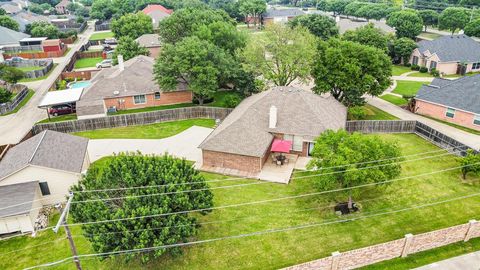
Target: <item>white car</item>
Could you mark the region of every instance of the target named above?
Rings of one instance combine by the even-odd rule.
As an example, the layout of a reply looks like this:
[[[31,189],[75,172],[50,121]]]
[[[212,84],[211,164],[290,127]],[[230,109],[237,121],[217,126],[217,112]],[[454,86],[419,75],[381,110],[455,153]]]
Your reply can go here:
[[[103,68],[112,67],[112,63],[113,63],[112,59],[106,59],[104,60],[103,60],[99,63],[96,64],[96,67],[99,68]]]

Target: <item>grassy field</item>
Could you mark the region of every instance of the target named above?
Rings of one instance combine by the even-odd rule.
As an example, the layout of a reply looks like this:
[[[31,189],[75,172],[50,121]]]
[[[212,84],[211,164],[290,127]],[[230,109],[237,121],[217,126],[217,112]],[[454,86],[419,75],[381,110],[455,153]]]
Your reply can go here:
[[[226,98],[230,96],[235,96],[242,100],[243,98],[238,92],[230,91],[219,91],[215,93],[213,102],[204,104],[205,106],[220,107],[227,107],[227,105],[225,102]]]
[[[441,37],[442,35],[436,33],[428,32],[422,32],[419,36],[420,38],[424,37],[422,38],[431,39],[435,39]]]
[[[405,105],[409,102],[403,98],[390,94],[387,94],[380,96],[380,98],[389,102],[395,105],[400,106]]]
[[[417,72],[410,74],[409,73],[408,77],[422,77],[430,78],[434,77],[429,73],[426,73]]]
[[[33,90],[29,89],[29,90],[26,96],[25,97],[14,110],[8,113],[0,115],[1,116],[3,116],[13,114],[18,112],[22,107],[26,105],[31,98],[35,93]]]
[[[89,40],[101,40],[109,38],[113,38],[114,36],[113,32],[99,32],[101,33],[96,33],[92,34]]]
[[[312,227],[296,230],[212,242],[183,248],[183,254],[176,256],[166,255],[147,264],[142,264],[135,260],[124,264],[120,255],[110,259],[87,258],[82,262],[84,269],[271,269],[276,269],[328,256],[335,251],[344,251],[401,238],[407,233],[416,234],[463,223],[480,216],[480,198],[476,197],[439,204],[435,206],[371,217],[366,216],[454,198],[478,192],[480,185],[477,178],[470,177],[472,182],[465,183],[461,181],[460,171],[451,171],[392,183],[379,189],[367,188],[360,189],[355,198],[361,208],[360,212],[348,217],[365,218],[352,221]],[[202,240],[309,224],[320,224],[330,221],[341,222],[344,218],[336,216],[331,208],[332,203],[346,200],[347,193],[336,193],[329,195],[316,195],[267,203],[215,210],[206,216],[199,216],[199,221],[203,224],[197,236],[188,241]],[[19,269],[29,266],[54,261],[70,256],[70,252],[63,233],[55,236],[50,230],[39,234],[33,239],[22,237],[0,242],[0,269]],[[315,178],[293,179],[289,185],[269,183],[234,188],[213,190],[215,207],[313,193],[318,191],[314,186]],[[432,172],[457,166],[456,158],[450,154],[445,156],[402,164],[402,177]],[[384,139],[401,144],[403,155],[424,153],[438,148],[413,134],[398,134],[396,135],[379,135]],[[77,226],[71,226],[78,250],[80,254],[94,253],[90,245],[81,234],[81,229]],[[238,180],[209,183],[213,187],[251,183],[256,180]],[[70,260],[56,269],[75,269],[73,264]],[[228,178],[229,177],[204,173],[208,180]],[[304,174],[297,172],[297,177]]]
[[[184,120],[152,124],[140,126],[134,126],[122,127],[107,129],[103,129],[73,133],[75,135],[85,137],[92,139],[159,139],[169,137],[177,134],[195,125],[196,126],[213,128],[215,124],[215,120],[211,119],[190,119],[188,120]]]
[[[31,82],[40,80],[44,80],[44,79],[48,78],[48,77],[56,67],[59,64],[54,64],[54,65],[50,71],[45,75],[37,78],[25,78],[19,81],[19,83],[24,82]]]
[[[44,119],[36,123],[47,123],[60,122],[64,121],[75,120],[77,119],[77,115],[75,114],[66,114],[68,115],[64,115],[56,116],[57,117],[51,116],[51,118],[49,119]]]
[[[392,75],[395,76],[399,76],[407,72],[411,72],[412,70],[408,67],[400,65],[392,65]]]
[[[101,62],[103,59],[102,57],[99,57],[95,58],[86,58],[78,59],[75,63],[74,68],[77,69],[91,67],[95,67],[97,63]]]
[[[365,111],[367,116],[365,120],[398,120],[398,118],[386,112],[368,104],[364,106]]]
[[[429,84],[426,82],[404,81],[399,81],[401,80],[397,81],[397,87],[393,90],[393,94],[394,93],[402,95],[410,95],[408,96],[414,95],[416,94],[423,84]]]
[[[195,106],[195,104],[189,103],[183,103],[185,104],[180,104],[168,105],[149,107],[137,109],[121,110],[120,110],[116,112],[108,113],[110,115],[115,115],[128,114],[135,113],[148,112],[162,110],[179,108],[190,107]]]

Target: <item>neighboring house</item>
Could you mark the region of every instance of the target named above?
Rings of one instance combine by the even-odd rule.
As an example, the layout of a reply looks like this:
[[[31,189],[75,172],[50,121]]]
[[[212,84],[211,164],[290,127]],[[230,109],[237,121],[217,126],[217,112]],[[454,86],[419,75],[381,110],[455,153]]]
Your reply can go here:
[[[42,205],[56,204],[64,201],[69,191],[70,187],[79,181],[82,172],[86,171],[90,163],[87,151],[88,139],[67,134],[47,130],[42,132],[10,149],[0,162],[0,187],[16,184],[37,181],[41,192]]]
[[[67,6],[71,3],[69,0],[62,0],[62,1],[58,3],[55,7],[56,13],[59,14],[65,14],[69,13]]]
[[[232,174],[254,174],[260,172],[264,164],[271,155],[270,149],[274,139],[287,140],[293,142],[290,153],[305,157],[309,156],[313,147],[315,138],[328,129],[336,130],[345,128],[347,116],[347,108],[330,96],[321,96],[308,91],[292,87],[276,87],[272,89],[256,94],[242,101],[214,131],[203,141],[199,147],[202,151],[203,160],[202,169],[209,171],[220,171],[217,169],[225,169],[225,171],[236,171]]]
[[[3,186],[0,186],[0,234],[14,233],[17,232],[25,233],[34,231],[35,222],[37,218],[42,205],[40,201],[41,197],[41,194],[38,181],[31,181],[22,183]]]
[[[428,41],[426,40],[418,42],[418,48],[415,49],[412,54],[409,62],[413,65],[417,65],[427,67],[430,72],[434,68],[442,74],[448,75],[451,74],[463,74],[467,72],[471,72],[480,71],[480,44],[468,36],[461,34],[463,35],[455,35],[443,36],[434,40]]]
[[[5,10],[7,14],[15,14],[23,10],[22,5],[11,2],[7,2],[3,4],[2,3],[0,7]]]
[[[441,120],[446,121],[474,129],[480,130],[480,74],[473,76],[467,76],[454,80],[450,80],[435,78],[430,85],[425,85],[420,89],[415,98],[415,112],[419,114],[430,116]]]
[[[147,48],[148,49],[150,53],[149,57],[157,58],[160,53],[161,47],[160,36],[157,34],[145,34],[136,39],[136,40],[139,44],[140,45]]]
[[[383,22],[374,20],[368,21],[370,22],[364,21],[355,21],[350,19],[337,17],[339,18],[337,20],[336,18],[336,23],[339,29],[339,34],[343,34],[347,31],[351,30],[355,30],[370,23],[374,24],[375,27],[381,30],[386,33],[395,33],[395,29],[387,25]]]
[[[33,13],[32,12],[23,10],[23,11],[17,13],[11,16],[11,18],[15,20],[19,25],[20,31],[24,32],[26,28],[27,25],[36,22],[49,22],[49,18],[45,16]]]
[[[286,23],[292,19],[298,16],[306,14],[306,13],[299,9],[268,9],[262,16],[262,20],[264,25],[268,25],[274,23]]]
[[[19,42],[24,39],[30,37],[30,35],[12,30],[8,28],[0,26],[0,46],[19,46]]]
[[[192,102],[193,95],[191,91],[188,91],[185,84],[179,84],[177,91],[163,92],[156,83],[154,78],[153,71],[154,59],[147,56],[138,56],[123,63],[120,57],[118,66],[104,69],[99,72],[92,78],[90,86],[84,89],[82,96],[76,105],[77,111],[77,115],[79,119],[92,118],[106,116],[107,111],[111,111],[124,110],[171,104],[188,103]]]
[[[151,17],[154,28],[158,28],[159,22],[165,18],[170,16],[173,12],[173,10],[168,9],[161,5],[157,4],[153,4],[151,5],[147,5],[142,11],[142,12],[150,17]]]

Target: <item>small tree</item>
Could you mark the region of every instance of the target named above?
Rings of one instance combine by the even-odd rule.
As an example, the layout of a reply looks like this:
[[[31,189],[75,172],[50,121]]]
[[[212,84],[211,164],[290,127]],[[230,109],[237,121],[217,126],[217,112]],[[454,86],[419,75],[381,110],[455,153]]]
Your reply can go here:
[[[25,75],[24,72],[17,68],[0,64],[0,78],[11,85],[16,84],[19,80],[23,79]]]
[[[2,26],[6,28],[8,28],[12,30],[17,31],[19,30],[19,24],[14,20],[10,17],[6,15],[1,15],[0,18],[0,26]]]
[[[401,59],[402,62],[403,60],[403,64],[409,63],[409,59],[414,49],[417,48],[417,44],[412,40],[408,38],[399,38],[394,41],[393,46],[393,51],[396,59]]]
[[[311,33],[321,39],[326,40],[332,37],[337,37],[339,33],[338,27],[337,26],[335,20],[329,17],[323,15],[317,14],[311,14],[307,15],[298,16],[289,21],[289,25],[293,28],[300,26],[307,28]]]
[[[390,180],[400,175],[401,171],[401,167],[398,163],[400,160],[401,152],[397,143],[383,140],[377,136],[368,136],[357,133],[350,134],[344,130],[334,131],[328,130],[317,138],[311,155],[313,158],[308,165],[308,169],[317,169],[320,175],[315,181],[316,186],[321,190],[327,190],[339,188],[349,188],[360,185],[371,183],[376,183]],[[348,191],[348,205],[351,210],[352,207],[354,190]]]
[[[266,1],[264,0],[239,0],[238,4],[239,6],[239,12],[246,18],[247,26],[248,27],[250,27],[250,23],[248,19],[248,17],[254,18],[253,19],[254,24],[255,28],[257,26],[257,22],[261,20],[261,16],[266,10]]]
[[[463,179],[466,180],[467,174],[469,173],[480,174],[480,154],[477,154],[473,152],[474,151],[470,149],[469,151],[468,149],[466,156],[462,157],[457,160],[459,160],[460,166],[462,166],[461,170]]]
[[[79,183],[72,187],[74,197],[70,212],[75,223],[119,219],[125,220],[90,224],[82,226],[82,230],[85,236],[91,243],[94,250],[99,253],[122,250],[139,249],[185,242],[199,231],[199,225],[195,216],[185,213],[171,215],[169,213],[195,210],[209,208],[213,206],[213,197],[203,176],[188,162],[167,155],[163,156],[143,156],[139,154],[120,154],[109,159],[104,164],[92,164],[87,173]],[[145,261],[160,256],[168,251],[180,251],[177,249],[157,249],[139,256]],[[181,192],[186,190],[200,190],[195,192]],[[114,191],[91,191],[113,189]],[[113,197],[118,199],[101,201]],[[206,215],[209,211],[198,211]],[[132,254],[127,259],[137,256]],[[170,193],[163,195],[157,195],[162,193]]]
[[[0,88],[0,104],[5,103],[11,100],[13,93],[4,88]]]
[[[449,7],[444,10],[440,15],[438,21],[439,19],[439,28],[442,29],[446,29],[451,31],[453,35],[457,29],[463,29],[467,24],[469,20],[469,13],[467,9],[463,8],[453,7]]]
[[[330,11],[334,13],[334,17],[335,16],[339,14],[344,14],[345,8],[350,2],[350,0],[329,0],[327,6],[328,4],[328,11]]]
[[[428,25],[429,26],[433,26],[438,24],[438,21],[439,15],[436,11],[426,9],[428,10],[420,10],[419,13],[420,17],[422,18],[424,26],[424,30],[426,33]]]
[[[367,25],[360,27],[355,30],[350,30],[346,31],[342,37],[345,40],[356,42],[360,44],[371,46],[382,50],[388,53],[388,38],[386,34],[380,29],[375,27],[376,26],[372,23],[367,24]]]
[[[391,61],[384,51],[376,48],[348,41],[341,41],[336,39],[332,39],[328,41],[319,43],[313,69],[312,76],[315,82],[314,92],[320,94],[329,93],[339,101],[348,107],[365,105],[364,95],[378,96],[391,85]]]
[[[142,12],[126,14],[118,19],[112,21],[111,29],[117,39],[128,36],[135,39],[145,34],[153,33],[153,26],[151,18],[147,15]]]
[[[47,22],[43,22],[42,21],[38,22],[35,22],[26,28],[26,32],[30,32],[31,36],[36,37],[47,37],[50,39],[56,39],[60,37],[60,32],[58,28],[52,24]]]
[[[416,11],[410,10],[403,10],[391,13],[387,20],[387,24],[392,27],[395,27],[397,38],[407,37],[411,39],[415,39],[422,31],[423,27],[423,22],[421,18]]]
[[[119,39],[118,45],[115,49],[113,57],[114,65],[118,64],[118,55],[122,55],[124,60],[126,61],[135,57],[136,56],[140,55],[144,55],[148,56],[150,51],[146,48],[139,45],[140,44],[131,38],[131,37],[127,36]]]
[[[297,79],[305,81],[309,78],[315,52],[315,37],[307,29],[302,27],[292,28],[279,24],[274,24],[267,27],[265,33],[253,36],[249,41],[242,55],[245,69],[263,77],[277,86],[287,86]]]
[[[476,37],[480,37],[480,18],[476,19],[466,25],[464,30],[466,35]]]

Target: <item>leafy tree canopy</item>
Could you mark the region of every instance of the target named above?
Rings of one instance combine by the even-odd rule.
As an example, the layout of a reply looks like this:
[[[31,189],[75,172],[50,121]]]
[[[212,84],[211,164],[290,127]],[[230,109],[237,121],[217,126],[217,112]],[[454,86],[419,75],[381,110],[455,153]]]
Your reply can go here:
[[[153,26],[151,18],[147,15],[141,12],[136,13],[130,13],[112,21],[111,29],[117,39],[128,36],[134,39],[138,38],[144,34],[148,34],[153,33]]]
[[[6,64],[0,64],[0,79],[1,79],[10,84],[15,84],[25,76],[24,72],[17,68],[5,65]]]
[[[264,13],[266,10],[266,1],[264,0],[239,0],[238,4],[239,6],[239,12],[245,17],[251,16],[254,20],[255,27],[260,18],[260,15]],[[249,22],[247,19],[247,25],[249,28]]]
[[[139,154],[120,154],[100,164],[93,164],[84,177],[78,184],[72,187],[74,197],[70,212],[74,222],[86,222],[127,218],[123,221],[96,223],[82,226],[82,230],[85,236],[91,243],[94,250],[100,253],[121,250],[137,249],[185,242],[197,233],[199,226],[197,218],[187,213],[171,215],[166,215],[173,212],[189,211],[208,208],[213,205],[213,195],[209,190],[204,178],[187,161],[174,158],[170,156],[143,156]],[[151,252],[140,255],[131,254],[128,258],[135,256],[142,256],[143,261],[160,256],[168,251],[180,251],[176,249],[157,249]],[[91,190],[118,189],[125,188],[124,190],[87,192]],[[148,215],[157,215],[159,216],[133,219],[128,218]],[[197,192],[180,192],[189,189],[203,189]],[[104,201],[100,199],[115,197],[120,199]],[[171,194],[158,196],[152,194],[167,193]],[[145,187],[141,188],[127,189],[131,187]],[[199,212],[206,215],[206,210]],[[117,231],[121,233],[107,233]],[[81,200],[83,203],[74,203]]]
[[[112,18],[114,14],[118,12],[117,8],[115,7],[113,1],[109,0],[96,0],[92,3],[90,15],[93,19],[104,20],[108,20]]]
[[[244,66],[247,71],[253,72],[278,86],[287,86],[297,79],[305,81],[309,78],[315,52],[315,44],[316,38],[305,27],[297,27],[293,29],[284,25],[278,24],[274,24],[267,27],[265,32],[261,35],[254,35],[249,41],[243,53]]]
[[[419,11],[419,15],[421,16],[424,26],[424,31],[427,31],[427,27],[429,26],[433,26],[438,24],[438,21],[439,15],[436,11],[426,9],[428,10],[421,10]]]
[[[293,28],[298,26],[302,26],[306,28],[314,35],[324,40],[334,37],[338,36],[339,32],[338,28],[334,19],[330,17],[318,14],[311,14],[307,15],[298,16],[289,21],[289,25]]]
[[[397,143],[383,140],[377,136],[365,135],[358,133],[349,134],[346,130],[335,131],[329,130],[320,135],[316,140],[312,153],[313,158],[307,166],[311,169],[318,169],[321,175],[315,179],[316,186],[321,190],[329,190],[339,188],[349,188],[363,184],[383,182],[394,178],[400,175],[401,171],[401,167],[398,163],[400,160],[401,152]],[[358,190],[354,189],[348,191],[350,209],[352,201],[352,193]]]
[[[6,11],[2,8],[0,8],[0,17],[2,15],[6,15]]]
[[[13,95],[13,93],[4,88],[0,88],[0,104],[5,103],[10,101]]]
[[[390,86],[391,68],[391,60],[383,50],[349,41],[344,41],[332,39],[326,42],[320,41],[315,58],[312,75],[315,80],[315,86],[313,91],[319,94],[330,93],[339,101],[349,107],[363,105],[365,101],[363,97],[365,94],[377,96]]]
[[[387,20],[387,24],[392,27],[395,27],[396,31],[397,38],[407,37],[413,39],[420,34],[423,28],[423,22],[421,18],[416,11],[410,10],[403,10],[401,11],[393,12]]]
[[[217,21],[211,23],[207,25],[202,25],[198,27],[197,31],[192,34],[200,38],[200,39],[209,41],[233,55],[234,55],[237,50],[245,47],[247,38],[246,34],[244,32],[238,31],[236,27],[229,22],[221,21]]]
[[[466,25],[464,30],[466,35],[476,37],[480,37],[480,18],[476,19]]]
[[[458,29],[463,29],[467,24],[469,20],[469,12],[467,9],[463,8],[454,7],[450,7],[443,10],[438,19],[439,27],[441,29],[445,29],[449,30],[453,33]]]
[[[480,154],[472,152],[474,151],[472,150],[468,150],[466,156],[458,158],[460,165],[460,166],[464,166],[461,169],[463,179],[465,180],[467,176],[468,173],[471,173],[480,175]]]
[[[118,55],[122,55],[124,60],[125,61],[126,61],[135,57],[136,56],[140,55],[144,55],[148,56],[149,55],[149,51],[147,48],[140,46],[138,42],[136,42],[133,38],[129,36],[126,36],[119,39],[118,45],[115,49],[113,57],[114,63],[115,64],[119,63],[118,62]]]
[[[346,31],[342,37],[345,40],[356,42],[365,45],[371,46],[382,50],[388,53],[388,38],[386,34],[380,29],[376,27],[372,22],[367,25],[360,27],[355,30],[350,30]]]
[[[32,37],[47,37],[50,39],[55,39],[60,37],[60,32],[58,28],[52,24],[47,22],[34,22],[28,27],[27,31],[29,31]]]
[[[17,31],[19,30],[19,24],[14,20],[10,17],[6,15],[1,15],[0,18],[0,26],[2,26],[6,28],[8,28],[12,30]]]
[[[403,63],[408,63],[408,62],[413,50],[417,47],[417,43],[414,41],[408,38],[399,38],[394,41],[393,46],[393,52],[396,59],[399,59],[403,60]]]

